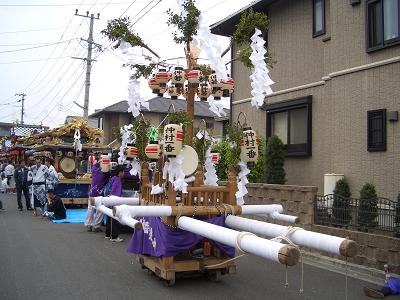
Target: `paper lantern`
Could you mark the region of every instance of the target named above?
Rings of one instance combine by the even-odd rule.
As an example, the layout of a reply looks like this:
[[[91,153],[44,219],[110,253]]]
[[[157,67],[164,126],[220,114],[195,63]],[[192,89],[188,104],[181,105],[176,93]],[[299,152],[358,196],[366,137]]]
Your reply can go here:
[[[185,75],[186,74],[182,66],[178,66],[174,68],[174,70],[171,75],[171,82],[178,88],[183,87],[185,80],[186,80]]]
[[[176,99],[174,100],[178,99],[178,98],[181,93],[181,89],[176,86],[176,85],[172,83],[168,88],[168,93],[171,98],[172,99]]]
[[[258,157],[258,141],[257,137],[256,132],[249,127],[245,127],[243,131],[243,137],[240,144],[241,156],[241,157],[244,163],[245,161],[249,167],[254,165],[256,161],[257,163]]]
[[[156,80],[157,84],[159,84],[161,86],[165,86],[170,79],[171,78],[171,74],[164,69],[159,69],[154,75],[154,79]]]
[[[194,87],[198,87],[200,82],[202,81],[203,77],[202,71],[200,70],[198,66],[194,66],[193,69],[186,73],[186,78],[191,86]]]
[[[100,166],[101,172],[105,173],[110,172],[111,164],[111,163],[110,159],[108,155],[101,155],[100,164]]]
[[[57,152],[56,150],[56,155],[57,157],[61,157],[63,154],[63,152],[59,150]]]
[[[221,87],[223,91],[223,97],[229,97],[232,92],[233,94],[234,86],[234,80],[231,78],[229,77],[225,80],[221,80]]]
[[[137,153],[138,153],[137,147],[132,144],[127,144],[127,146],[124,150],[124,154],[127,158],[132,160],[133,159],[137,157]]]
[[[212,95],[215,101],[216,100],[221,100],[221,98],[223,95],[223,89],[222,91],[221,87],[214,87],[212,90]]]
[[[159,86],[159,89],[157,95],[159,97],[163,97],[164,93],[166,93],[168,89],[168,86],[166,85],[164,86]]]
[[[220,159],[220,154],[218,153],[210,153],[211,159],[212,162],[216,164],[218,164],[218,163]]]
[[[205,81],[201,83],[200,84],[197,90],[197,94],[200,98],[202,101],[206,101],[209,96],[211,95],[211,88],[207,82]]]
[[[145,148],[145,153],[148,158],[150,158],[151,162],[157,162],[161,154],[161,145],[156,141],[151,141]]]
[[[96,159],[95,155],[91,154],[88,156],[88,160],[91,165],[94,165],[96,163]]]
[[[71,151],[68,151],[67,153],[67,157],[73,157],[74,155],[75,154]]]
[[[150,88],[154,94],[158,94],[159,92],[160,87],[155,78],[154,77],[150,77],[148,81],[148,84]]]
[[[222,96],[223,92],[222,89],[222,85],[220,81],[219,82],[215,73],[214,73],[210,75],[209,74],[208,81],[211,87],[211,92],[213,96],[214,100],[220,100]]]
[[[183,140],[183,130],[181,125],[175,124],[169,124],[164,127],[164,154],[168,157],[174,157],[178,155],[182,148]]]

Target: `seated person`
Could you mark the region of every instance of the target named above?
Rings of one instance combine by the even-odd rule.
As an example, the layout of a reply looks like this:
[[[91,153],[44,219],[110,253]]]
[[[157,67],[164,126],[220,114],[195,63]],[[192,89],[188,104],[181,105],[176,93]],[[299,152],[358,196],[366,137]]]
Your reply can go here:
[[[54,189],[50,189],[47,191],[49,204],[48,205],[46,214],[50,219],[54,219],[58,220],[67,218],[66,217],[66,210],[64,205],[61,199],[58,195],[56,195]]]
[[[383,299],[384,297],[392,295],[398,295],[400,292],[400,279],[398,278],[392,277],[390,276],[386,281],[385,285],[382,288],[378,290],[372,289],[373,288],[364,287],[364,292],[366,296],[373,298]]]

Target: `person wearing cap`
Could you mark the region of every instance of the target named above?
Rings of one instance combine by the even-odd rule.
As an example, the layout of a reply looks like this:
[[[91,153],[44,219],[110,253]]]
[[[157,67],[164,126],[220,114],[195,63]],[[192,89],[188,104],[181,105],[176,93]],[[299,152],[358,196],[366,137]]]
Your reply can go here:
[[[66,217],[66,209],[61,199],[58,195],[56,195],[54,190],[50,188],[47,192],[49,202],[47,206],[47,212],[44,214],[51,219],[59,220],[67,218]]]

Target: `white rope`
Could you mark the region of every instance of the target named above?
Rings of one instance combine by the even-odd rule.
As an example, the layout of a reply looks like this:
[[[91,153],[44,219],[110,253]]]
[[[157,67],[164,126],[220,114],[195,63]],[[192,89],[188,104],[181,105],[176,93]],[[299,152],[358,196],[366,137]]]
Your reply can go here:
[[[283,234],[272,239],[270,240],[273,241],[280,242],[283,240],[294,247],[298,250],[300,254],[301,264],[301,280],[299,293],[303,293],[304,291],[304,263],[303,259],[302,252],[298,245],[297,245],[292,241],[291,240],[289,236],[298,230],[302,230],[304,229],[299,227],[287,226],[287,231]],[[288,287],[288,283],[287,268],[286,269],[286,278],[285,287]]]

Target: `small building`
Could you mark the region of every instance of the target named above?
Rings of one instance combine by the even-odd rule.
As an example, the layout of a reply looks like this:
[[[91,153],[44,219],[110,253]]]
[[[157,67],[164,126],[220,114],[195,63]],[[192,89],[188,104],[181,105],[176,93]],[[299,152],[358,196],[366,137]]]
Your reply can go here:
[[[285,169],[287,174],[288,184],[317,185],[320,194],[324,193],[324,174],[330,173],[343,174],[349,182],[353,196],[357,197],[362,186],[367,182],[375,184],[379,196],[395,199],[400,191],[400,123],[397,118],[400,107],[400,1],[370,0],[361,1],[305,0],[258,0],[241,10],[211,26],[211,32],[220,35],[231,37],[242,13],[247,8],[266,13],[269,19],[269,30],[265,37],[268,51],[276,62],[270,70],[270,76],[275,83],[272,87],[274,93],[265,98],[264,109],[257,109],[250,106],[251,89],[249,77],[251,71],[238,61],[233,61],[231,74],[235,81],[235,91],[231,99],[231,115],[234,121],[241,111],[245,112],[256,130],[267,138],[272,135],[278,135],[286,147]],[[233,54],[239,49],[233,47]]]
[[[105,144],[111,143],[114,139],[113,130],[120,128],[121,126],[131,124],[134,119],[133,115],[128,110],[128,104],[126,100],[111,105],[102,109],[97,110],[88,117],[97,119],[97,127],[104,131],[105,140]],[[149,109],[142,107],[141,111],[146,119],[154,126],[158,126],[166,118],[170,104],[174,105],[176,111],[186,111],[186,100],[178,99],[174,100],[162,97],[156,97],[149,100],[148,99]],[[198,127],[200,120],[204,118],[207,128],[216,139],[224,137],[224,130],[225,124],[229,122],[229,110],[226,108],[227,117],[219,117],[210,110],[208,102],[199,101],[195,101],[195,115],[194,128]]]

